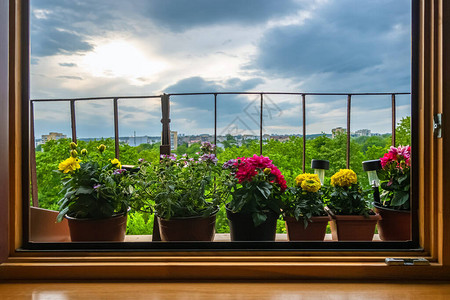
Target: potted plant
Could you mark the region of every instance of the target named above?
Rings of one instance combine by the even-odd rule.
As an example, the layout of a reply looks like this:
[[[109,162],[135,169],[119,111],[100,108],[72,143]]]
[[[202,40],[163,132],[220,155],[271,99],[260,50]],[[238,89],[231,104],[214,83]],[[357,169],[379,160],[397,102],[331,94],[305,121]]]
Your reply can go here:
[[[295,179],[295,186],[287,189],[282,198],[283,206],[283,214],[286,224],[287,232],[289,240],[324,240],[329,219],[329,217],[324,210],[324,204],[322,198],[321,183],[318,175],[306,173],[298,175]]]
[[[125,237],[127,213],[133,193],[133,187],[128,184],[126,170],[121,168],[121,163],[117,158],[109,159],[103,154],[106,146],[102,144],[97,148],[99,153],[88,154],[86,149],[82,149],[79,156],[76,145],[73,141],[70,145],[70,157],[60,163],[57,171],[61,174],[63,198],[59,202],[59,213],[56,221],[61,222],[65,217],[68,221],[71,241],[123,241]]]
[[[268,157],[254,155],[253,157],[244,157],[230,160],[222,166],[228,173],[228,180],[224,185],[231,187],[231,200],[226,206],[226,211],[230,226],[231,241],[274,241],[276,234],[276,223],[281,211],[281,195],[287,188],[285,179],[279,170]]]
[[[411,235],[410,196],[410,169],[411,165],[410,158],[411,149],[410,146],[400,146],[398,147],[391,147],[389,151],[381,158],[380,157],[382,169],[378,171],[378,175],[381,181],[381,185],[380,202],[375,201],[374,205],[376,210],[383,218],[378,223],[379,236],[383,240],[409,240]]]
[[[214,240],[216,215],[221,199],[223,190],[214,185],[214,176],[220,176],[222,169],[217,164],[217,159],[214,153],[215,145],[206,142],[201,145],[201,152],[194,155],[185,154],[179,157],[175,154],[161,156],[160,164],[151,164],[144,161],[140,162],[140,169],[136,178],[137,199],[135,203],[138,209],[156,213],[162,241],[210,241]]]
[[[331,187],[327,202],[326,210],[330,214],[331,218],[330,226],[333,240],[346,241],[358,241],[363,240],[372,241],[376,224],[380,217],[379,215],[374,213],[369,207],[369,203],[367,198],[368,192],[363,190],[360,186],[357,180],[357,176],[355,172],[349,169],[342,169],[331,177]]]

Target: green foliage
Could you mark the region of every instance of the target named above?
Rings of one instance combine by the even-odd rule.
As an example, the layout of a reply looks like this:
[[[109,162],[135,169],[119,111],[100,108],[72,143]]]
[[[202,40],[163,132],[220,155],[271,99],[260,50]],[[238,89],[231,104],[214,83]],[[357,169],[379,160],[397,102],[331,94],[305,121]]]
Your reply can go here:
[[[324,209],[324,203],[322,199],[322,193],[320,190],[316,192],[309,192],[304,190],[300,187],[289,187],[282,196],[283,210],[283,215],[288,216],[295,217],[296,220],[302,220],[306,229],[311,217],[317,216],[321,216],[326,215]]]
[[[369,190],[363,190],[357,182],[348,187],[335,186],[331,187],[330,192],[328,199],[326,203],[328,207],[334,214],[341,215],[368,215],[370,211],[369,205],[370,206],[369,202],[367,198]]]
[[[228,220],[226,214],[226,212],[225,207],[222,206],[219,210],[219,211],[216,215],[216,222],[215,226],[217,234],[218,233],[229,233],[230,231]]]
[[[411,145],[411,118],[412,117],[408,116],[406,117],[401,119],[399,123],[397,124],[396,129],[396,144],[397,146],[401,145],[404,146]]]
[[[36,151],[36,158],[39,206],[44,208],[57,210],[58,206],[57,202],[61,197],[62,186],[59,174],[52,171],[58,168],[58,164],[69,155],[69,150],[70,139],[62,139],[55,141],[51,140],[40,146],[43,151]],[[330,170],[326,171],[325,184],[329,183],[332,174],[346,167],[346,135],[341,135],[333,139],[323,135],[306,141],[306,172],[312,172],[310,165],[311,159],[326,159],[330,161]],[[269,156],[278,167],[288,182],[292,182],[297,175],[301,173],[303,141],[302,137],[291,137],[288,141],[284,142],[273,140],[265,141],[263,147],[263,155]],[[380,140],[367,138],[351,138],[351,168],[357,173],[360,183],[364,188],[368,187],[367,174],[362,170],[361,162],[382,157],[390,145],[390,135],[376,138],[385,140],[385,144],[381,145]],[[159,143],[154,145],[143,144],[136,147],[120,144],[120,161],[124,164],[137,165],[139,157],[155,165],[159,162]],[[235,157],[250,156],[259,153],[259,141],[253,140],[238,148],[235,138],[230,135],[226,137],[226,141],[222,144],[226,147],[216,149],[220,164]],[[86,149],[91,153],[95,153],[97,145],[101,143],[106,144],[105,156],[114,158],[114,139],[104,139],[97,141],[78,141],[78,146]],[[410,144],[410,116],[401,120],[396,131],[398,144]],[[224,209],[221,209],[217,215],[216,227],[217,232],[229,232],[228,225]],[[200,145],[194,144],[189,147],[180,145],[177,150],[180,155],[184,153],[194,153],[199,151]],[[128,230],[133,231],[132,227]]]
[[[155,210],[158,215],[166,220],[175,217],[207,216],[216,210],[221,201],[227,194],[227,190],[218,188],[214,183],[214,178],[221,175],[222,168],[216,165],[217,160],[211,149],[207,149],[202,146],[203,155],[183,155],[180,159],[174,155],[168,156],[164,156],[159,164],[150,164],[145,162],[140,165],[140,169],[135,179],[136,192],[135,203],[137,209],[144,209]]]
[[[382,200],[383,205],[388,207],[405,210],[409,210],[410,206],[410,174],[409,172],[394,178],[390,182],[382,182],[381,187],[383,190],[380,196]]]
[[[154,215],[148,213],[135,211],[128,214],[127,223],[127,228],[126,235],[150,235],[153,233],[153,229]]]
[[[280,219],[277,219],[276,232],[277,233],[287,233],[285,223],[285,221]]]

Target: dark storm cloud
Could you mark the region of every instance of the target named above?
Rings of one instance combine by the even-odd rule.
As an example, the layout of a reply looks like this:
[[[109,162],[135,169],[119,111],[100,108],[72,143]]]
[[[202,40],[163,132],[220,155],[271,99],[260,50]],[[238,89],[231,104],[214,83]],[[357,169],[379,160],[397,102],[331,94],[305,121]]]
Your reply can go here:
[[[367,80],[363,85],[370,88],[370,78],[376,78],[376,88],[386,89],[397,88],[399,84],[404,86],[408,84],[410,76],[410,1],[402,1],[376,1],[336,0],[327,2],[320,6],[304,24],[272,28],[266,32],[258,44],[258,51],[254,59],[249,65],[249,69],[263,70],[265,74],[278,77],[305,80],[311,84],[306,87],[310,92],[313,85],[318,86],[317,91],[323,91],[332,88],[336,90],[342,87],[359,90],[362,85],[359,79]]]
[[[294,12],[302,7],[298,1],[286,0],[282,1],[262,0],[217,0],[213,1],[209,0],[156,0],[147,2],[147,8],[146,13],[155,23],[163,26],[175,31],[182,31],[193,27],[213,24],[236,23],[247,25],[251,25],[265,22],[272,18],[282,16]]]
[[[120,10],[120,1],[81,1],[59,0],[33,0],[31,3],[31,54],[36,57],[49,56],[62,53],[72,53],[85,52],[93,49],[93,46],[87,41],[87,37],[92,34],[100,34],[105,31],[117,29],[120,23],[120,18],[115,18]]]

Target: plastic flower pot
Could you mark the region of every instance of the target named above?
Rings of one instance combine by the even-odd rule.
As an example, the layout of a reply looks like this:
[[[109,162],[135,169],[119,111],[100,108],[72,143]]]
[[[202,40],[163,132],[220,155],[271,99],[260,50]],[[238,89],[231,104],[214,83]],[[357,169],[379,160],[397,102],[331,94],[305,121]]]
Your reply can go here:
[[[372,241],[374,236],[375,228],[377,221],[381,219],[381,217],[378,213],[374,215],[370,215],[367,217],[360,215],[334,215],[331,220],[330,225],[333,240],[344,241]]]
[[[271,211],[266,212],[267,217],[266,221],[259,225],[255,227],[251,214],[243,213],[234,213],[226,207],[227,217],[229,221],[231,241],[275,241],[277,220],[279,215]]]
[[[168,220],[158,217],[161,240],[164,241],[213,241],[215,234],[215,225],[217,210],[211,215],[207,217],[202,217],[200,216],[196,217],[174,218]]]
[[[411,239],[411,212],[406,210],[397,210],[383,207],[377,204],[374,204],[376,212],[379,213],[382,219],[378,221],[378,232],[381,240],[388,241],[405,241]]]
[[[104,241],[123,242],[125,238],[127,221],[127,212],[107,218],[97,219],[80,219],[71,217],[66,215],[65,217],[68,221],[70,235],[72,242],[85,242]]]
[[[312,217],[306,228],[302,219],[297,221],[294,217],[285,216],[284,218],[286,223],[287,234],[290,241],[323,241],[325,237],[326,232],[326,228],[330,219],[330,216],[320,216]]]

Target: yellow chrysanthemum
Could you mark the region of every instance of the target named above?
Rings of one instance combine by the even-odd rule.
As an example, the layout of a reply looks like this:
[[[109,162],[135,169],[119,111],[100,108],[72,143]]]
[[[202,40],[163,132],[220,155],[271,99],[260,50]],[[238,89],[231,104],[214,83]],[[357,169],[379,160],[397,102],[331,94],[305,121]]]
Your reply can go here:
[[[295,178],[295,182],[297,187],[301,187],[302,182],[305,180],[312,180],[318,182],[320,186],[321,184],[320,180],[317,174],[303,173],[305,174],[300,174]]]
[[[75,170],[80,168],[80,164],[78,164],[82,161],[74,157],[69,157],[69,158],[65,160],[59,164],[58,169],[64,173],[75,171]]]
[[[352,170],[348,169],[341,169],[340,171],[334,174],[331,178],[331,185],[335,186],[348,187],[352,185],[357,183],[357,177],[356,173]]]
[[[307,179],[305,180],[303,180],[301,184],[301,188],[305,191],[310,192],[317,192],[321,187],[320,181],[319,180]]]
[[[115,165],[118,169],[121,169],[121,165],[122,166],[120,162],[117,158],[113,158],[115,159],[110,160],[111,164]]]

